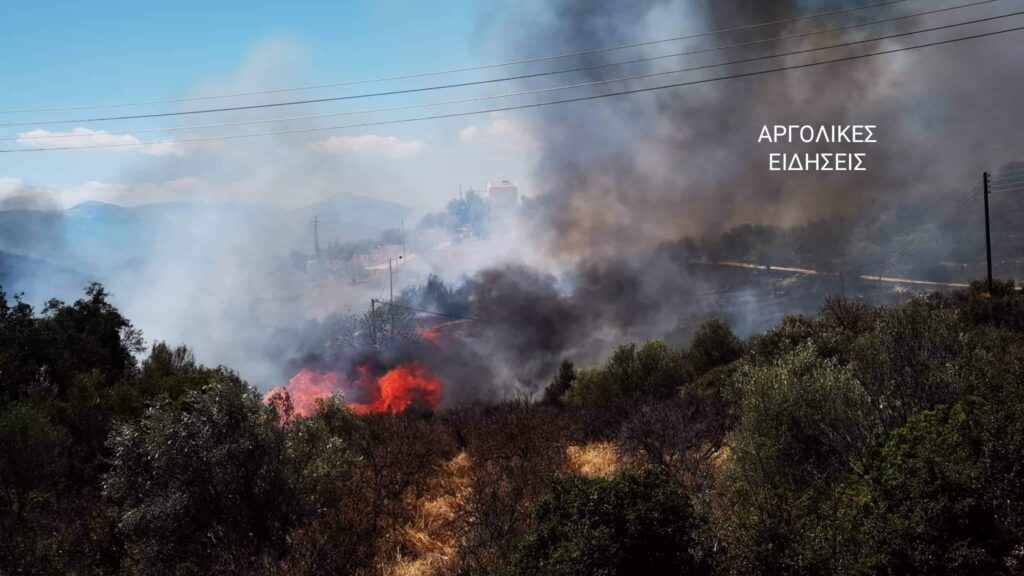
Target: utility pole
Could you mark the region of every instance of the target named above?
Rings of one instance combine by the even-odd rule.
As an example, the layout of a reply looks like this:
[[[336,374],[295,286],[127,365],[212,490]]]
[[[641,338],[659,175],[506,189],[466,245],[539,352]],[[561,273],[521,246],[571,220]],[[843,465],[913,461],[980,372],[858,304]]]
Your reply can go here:
[[[378,344],[377,343],[375,325],[376,327],[376,320],[375,307],[376,299],[371,297],[371,311],[370,320],[369,324],[371,340],[374,345]]]
[[[390,292],[388,309],[389,323],[389,329],[390,335],[393,339],[395,331],[394,329],[395,317],[395,312],[393,298],[393,281],[392,264],[393,258],[388,258],[389,268],[389,288]]]
[[[845,290],[845,283],[843,270],[839,272],[839,276],[841,287],[841,296],[844,301],[846,299]]]
[[[983,172],[983,188],[985,215],[986,251],[987,259],[987,283],[989,295],[992,295],[993,289],[992,255],[991,246],[990,221],[989,201],[990,189],[990,176],[988,172]]]
[[[318,258],[320,252],[318,234],[318,225],[319,223],[318,216],[314,216],[313,224],[314,234],[314,257]]]
[[[401,220],[401,227],[402,249],[402,258],[404,261],[406,254],[406,241],[404,229],[404,217]]]

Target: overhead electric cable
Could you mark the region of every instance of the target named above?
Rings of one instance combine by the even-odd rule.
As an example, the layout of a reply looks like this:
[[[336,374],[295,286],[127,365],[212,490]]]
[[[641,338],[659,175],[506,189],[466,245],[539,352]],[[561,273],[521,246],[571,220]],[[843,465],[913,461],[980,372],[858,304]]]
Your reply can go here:
[[[1015,172],[1017,173],[1002,174],[992,179],[992,182],[1003,182],[1016,180],[1024,178],[1024,172]]]
[[[981,185],[977,185],[950,208],[935,222],[929,223],[920,231],[904,239],[899,247],[887,258],[881,263],[866,271],[864,275],[877,276],[892,269],[917,248],[920,243],[925,239],[933,228],[945,223],[957,213],[968,206],[972,201],[976,199],[981,191]]]
[[[1011,182],[1024,182],[1024,174],[1019,174],[1013,176],[1002,178],[997,178],[991,181],[995,184],[999,184]]]
[[[923,48],[951,44],[968,40],[983,38],[1024,30],[1024,25],[1011,28],[899,48],[801,64],[676,83],[565,99],[472,111],[343,125],[229,135],[145,142],[29,149],[0,149],[0,153],[33,152],[64,150],[141,147],[162,144],[172,144],[235,139],[264,136],[306,133],[397,124],[478,115],[522,109],[537,108],[561,104],[594,100],[741,78],[758,76],[776,72],[801,69],[903,52]],[[1024,12],[1020,12],[959,24],[963,25],[1018,15]],[[903,36],[936,30],[930,29],[892,36]],[[814,50],[834,48],[864,42],[854,42]],[[877,41],[888,38],[877,38],[869,41]],[[773,57],[785,56],[781,54]]]
[[[146,133],[157,133],[305,120],[394,111],[476,102],[558,91],[604,83],[632,80],[705,68],[697,67],[658,73],[595,81],[524,91],[454,100],[440,101],[418,104],[321,114],[240,121],[143,129],[126,132],[79,133],[24,135],[14,137],[0,138],[0,141],[23,141],[74,138],[94,138],[98,135],[107,136],[130,136]],[[748,42],[631,60],[543,73],[544,75],[565,73],[604,68],[709,52],[806,37],[903,20],[995,2],[1001,0],[980,0],[974,2],[911,14],[793,35],[769,38]],[[732,64],[724,63],[705,66],[710,67]],[[44,125],[47,123],[25,123],[33,125]],[[751,61],[746,59],[741,62]]]
[[[376,302],[386,305],[406,309],[415,312],[427,314],[436,316],[462,320],[479,321],[479,318],[444,313],[430,310],[416,308],[398,303],[390,302],[384,302],[377,298]]]
[[[602,64],[598,65],[512,76],[493,79],[470,81],[414,88],[311,99],[215,108],[171,112],[62,120],[4,123],[0,127],[51,125],[128,120],[179,116],[281,107],[358,99],[433,91],[519,80],[604,68],[619,64]],[[672,73],[696,70],[756,61],[860,44],[967,25],[1000,19],[1024,13],[1024,11],[908,32],[810,49],[801,50],[702,66],[686,68],[665,73]]]
[[[346,86],[398,80],[404,80],[497,68],[607,52],[671,42],[705,37],[728,33],[837,15],[902,3],[908,0],[887,0],[882,2],[778,20],[666,38],[598,48],[581,51],[536,57],[505,62],[378,78],[294,87],[185,98],[73,106],[65,107],[26,109],[0,110],[0,114],[53,112],[177,103],[279,93]]]

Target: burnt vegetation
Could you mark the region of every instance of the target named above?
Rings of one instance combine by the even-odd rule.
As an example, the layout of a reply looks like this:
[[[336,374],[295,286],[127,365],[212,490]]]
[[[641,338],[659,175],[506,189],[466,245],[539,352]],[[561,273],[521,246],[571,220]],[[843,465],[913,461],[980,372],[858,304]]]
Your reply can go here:
[[[566,358],[545,391],[526,397],[391,414],[355,415],[339,396],[323,399],[313,415],[299,418],[285,400],[270,403],[229,369],[199,366],[188,349],[159,343],[143,351],[141,336],[95,284],[76,303],[51,302],[39,311],[0,292],[0,573],[7,574],[748,574],[1020,574],[1024,515],[1024,298],[1011,282],[999,282],[991,296],[983,287],[917,296],[898,306],[873,307],[841,299],[829,299],[816,317],[789,316],[769,331],[743,342],[720,320],[705,321],[685,348],[654,341],[621,346],[600,366],[577,366]],[[452,295],[434,286],[418,296],[439,304]]]

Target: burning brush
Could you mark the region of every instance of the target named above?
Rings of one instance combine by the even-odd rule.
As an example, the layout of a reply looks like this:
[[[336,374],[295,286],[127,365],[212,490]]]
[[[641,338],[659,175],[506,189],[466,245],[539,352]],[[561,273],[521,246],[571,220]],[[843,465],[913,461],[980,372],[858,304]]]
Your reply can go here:
[[[395,367],[379,376],[374,375],[369,365],[359,365],[355,379],[335,371],[322,372],[309,368],[303,369],[292,377],[286,386],[272,389],[265,396],[264,400],[270,402],[278,395],[288,395],[297,415],[308,416],[315,412],[317,401],[338,394],[342,395],[350,409],[359,414],[386,412],[397,413],[414,406],[436,408],[440,405],[442,390],[442,381],[417,362],[410,362]]]
[[[318,401],[339,393],[344,398],[350,409],[359,414],[387,412],[397,413],[416,406],[434,409],[440,405],[442,394],[442,380],[417,361],[400,363],[387,369],[374,369],[381,362],[365,361],[357,365],[353,375],[340,370],[322,370],[306,367],[291,377],[286,385],[272,389],[264,397],[265,402],[271,402],[279,396],[288,396],[297,415],[308,416],[315,412]],[[440,340],[442,324],[424,327],[416,326],[415,331],[420,341],[443,350]]]

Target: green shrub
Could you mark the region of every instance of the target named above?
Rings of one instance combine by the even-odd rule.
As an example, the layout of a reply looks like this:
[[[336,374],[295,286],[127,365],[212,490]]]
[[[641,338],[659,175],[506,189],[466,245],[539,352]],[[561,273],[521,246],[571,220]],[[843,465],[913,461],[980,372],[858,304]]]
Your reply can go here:
[[[861,545],[861,557],[871,559],[870,572],[891,574],[1007,574],[1011,572],[1007,562],[1020,540],[1019,524],[1015,526],[1021,501],[1020,481],[1024,477],[1004,457],[1011,456],[1020,461],[1022,442],[1019,436],[1008,436],[1007,424],[1018,433],[1024,425],[1024,411],[1015,408],[1012,415],[1000,408],[974,400],[914,415],[902,428],[892,433],[866,466],[867,473],[851,481],[845,495],[856,506],[850,520],[872,526]]]
[[[561,404],[564,396],[568,393],[575,381],[577,376],[576,371],[572,362],[564,359],[560,366],[559,371],[546,388],[543,397],[544,402],[552,404]]]
[[[104,492],[119,513],[119,529],[128,544],[130,572],[151,574],[176,573],[201,573],[209,570],[222,550],[238,550],[245,555],[257,555],[268,550],[280,550],[292,521],[296,496],[292,489],[287,472],[285,429],[279,425],[275,410],[264,405],[258,393],[236,377],[219,374],[200,392],[190,393],[180,405],[168,402],[150,410],[140,422],[123,425],[111,435],[112,468],[104,479]]]
[[[692,507],[684,491],[666,476],[652,471],[639,473],[620,473],[610,478],[590,478],[575,476],[553,479],[548,492],[534,508],[534,527],[506,574],[517,575],[579,576],[644,574],[653,576],[703,573],[694,553],[696,524]]]
[[[10,405],[0,413],[0,490],[1,513],[3,517],[12,516],[15,523],[25,516],[26,510],[31,504],[32,496],[56,487],[64,472],[65,456],[68,440],[66,432],[52,423],[42,412],[26,404],[15,403]],[[6,526],[8,522],[1,522],[0,526]]]
[[[738,574],[821,573],[828,564],[831,549],[828,524],[833,486],[857,466],[875,427],[870,401],[850,370],[818,356],[813,346],[805,345],[769,366],[745,366],[736,376],[744,385],[740,421],[730,440],[732,457],[719,476],[714,501],[714,530],[725,545],[724,559],[730,571]]]
[[[847,353],[857,374],[878,410],[881,422],[889,430],[901,427],[914,413],[959,401],[964,391],[964,379],[961,369],[962,361],[970,358],[965,345],[967,333],[955,310],[939,307],[925,298],[916,298],[900,306],[881,309],[873,329],[854,340]]]
[[[604,366],[580,370],[567,396],[572,401],[582,404],[594,405],[605,404],[618,400],[632,398],[666,398],[675,394],[688,380],[688,373],[683,354],[671,348],[663,341],[649,341],[638,347],[636,343],[620,346]]]
[[[704,322],[696,332],[690,345],[687,361],[694,374],[699,376],[714,368],[728,364],[740,358],[743,354],[745,349],[742,341],[734,334],[726,321],[719,319],[712,319]]]

